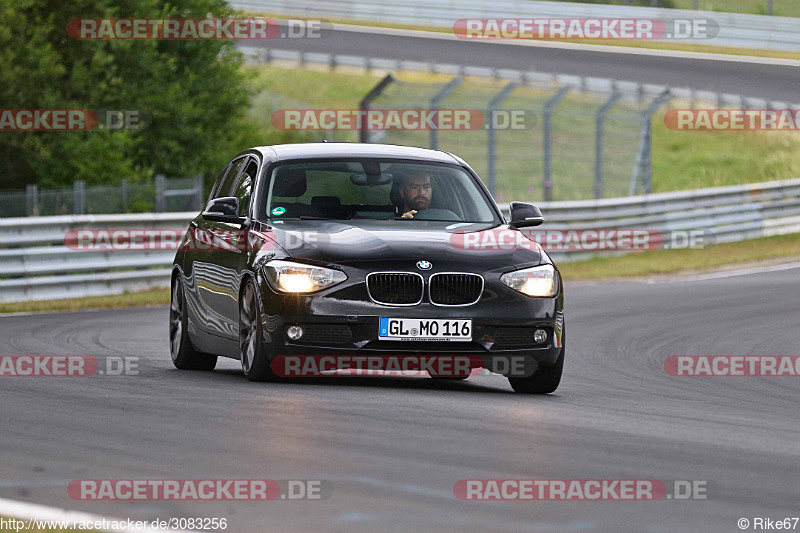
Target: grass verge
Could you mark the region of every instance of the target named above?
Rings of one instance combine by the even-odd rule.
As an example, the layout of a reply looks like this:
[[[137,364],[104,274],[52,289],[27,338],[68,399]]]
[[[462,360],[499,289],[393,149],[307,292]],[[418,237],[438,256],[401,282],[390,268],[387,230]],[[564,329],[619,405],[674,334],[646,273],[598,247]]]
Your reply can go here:
[[[572,263],[560,263],[559,267],[565,280],[570,281],[636,277],[713,271],[724,267],[781,260],[800,259],[800,233],[732,243],[719,244],[707,249],[689,250],[659,250],[614,257],[598,257]]]
[[[159,305],[168,305],[170,300],[170,292],[168,288],[156,288],[145,291],[106,296],[47,300],[26,302],[0,303],[0,313],[41,312],[58,312],[82,310],[100,308],[113,308],[136,307]]]

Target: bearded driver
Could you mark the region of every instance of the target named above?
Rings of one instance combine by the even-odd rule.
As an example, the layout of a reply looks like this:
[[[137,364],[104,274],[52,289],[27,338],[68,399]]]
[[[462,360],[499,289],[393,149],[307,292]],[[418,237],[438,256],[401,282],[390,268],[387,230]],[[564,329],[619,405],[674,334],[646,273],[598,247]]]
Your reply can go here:
[[[398,190],[403,203],[402,218],[413,218],[420,210],[429,209],[433,193],[430,175],[423,172],[416,172],[406,175],[402,185]]]

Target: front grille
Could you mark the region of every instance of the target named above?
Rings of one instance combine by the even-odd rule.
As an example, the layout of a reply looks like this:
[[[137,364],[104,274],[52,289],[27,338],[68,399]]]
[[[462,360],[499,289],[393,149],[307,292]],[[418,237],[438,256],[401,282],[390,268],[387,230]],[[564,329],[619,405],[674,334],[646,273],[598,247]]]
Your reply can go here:
[[[382,272],[380,273],[372,273],[367,276],[367,286],[370,297],[375,301],[382,304],[395,305],[414,305],[418,303],[422,300],[423,288],[423,279],[421,275],[412,273]]]
[[[514,346],[536,346],[537,344],[534,339],[534,332],[540,328],[530,327],[498,327],[494,333],[494,340],[496,344],[509,347]]]
[[[438,305],[468,305],[477,302],[480,298],[483,291],[483,278],[477,274],[459,273],[443,273],[432,275],[429,280],[429,294],[431,302]]]
[[[304,333],[299,342],[304,343],[324,344],[328,345],[339,344],[346,344],[351,342],[352,338],[352,334],[349,326],[343,325],[330,325],[314,324],[312,325],[302,325]]]

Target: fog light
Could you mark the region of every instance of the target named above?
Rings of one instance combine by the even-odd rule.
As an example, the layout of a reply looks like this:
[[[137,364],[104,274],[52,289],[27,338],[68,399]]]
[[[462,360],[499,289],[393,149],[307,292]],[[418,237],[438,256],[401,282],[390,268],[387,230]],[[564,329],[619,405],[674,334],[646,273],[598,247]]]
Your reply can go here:
[[[537,329],[534,334],[534,340],[537,344],[541,344],[547,341],[547,333],[545,330],[541,329]]]
[[[302,327],[298,326],[290,326],[287,330],[287,337],[291,340],[298,340],[303,336],[304,332]]]

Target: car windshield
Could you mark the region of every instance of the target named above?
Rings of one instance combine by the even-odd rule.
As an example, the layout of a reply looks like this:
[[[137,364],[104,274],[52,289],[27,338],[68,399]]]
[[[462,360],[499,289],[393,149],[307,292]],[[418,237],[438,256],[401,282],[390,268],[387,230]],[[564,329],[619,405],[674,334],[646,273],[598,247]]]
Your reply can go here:
[[[470,174],[458,167],[440,164],[363,159],[359,160],[311,161],[289,163],[274,167],[269,184],[266,207],[266,217],[272,219],[379,219],[403,221],[432,220],[471,223],[488,223],[497,221],[497,217],[486,196]]]

